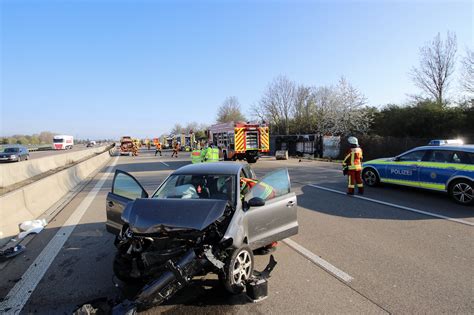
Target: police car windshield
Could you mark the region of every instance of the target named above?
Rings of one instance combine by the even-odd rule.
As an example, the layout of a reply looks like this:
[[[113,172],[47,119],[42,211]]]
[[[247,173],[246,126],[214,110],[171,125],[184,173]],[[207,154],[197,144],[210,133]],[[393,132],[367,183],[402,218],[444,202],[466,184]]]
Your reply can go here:
[[[155,194],[154,193],[153,198],[162,199],[209,199],[228,200],[233,205],[235,205],[236,197],[236,192],[235,175],[171,175]]]

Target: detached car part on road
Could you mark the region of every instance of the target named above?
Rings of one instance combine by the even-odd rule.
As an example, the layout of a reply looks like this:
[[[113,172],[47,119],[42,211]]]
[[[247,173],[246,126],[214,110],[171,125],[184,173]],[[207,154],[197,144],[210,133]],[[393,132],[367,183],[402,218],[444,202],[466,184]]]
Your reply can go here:
[[[214,163],[187,165],[173,172],[150,197],[134,177],[125,172],[117,170],[114,177],[112,190],[107,197],[107,230],[117,235],[115,243],[118,250],[114,262],[114,273],[121,281],[144,284],[143,288],[136,296],[133,305],[139,309],[145,309],[163,302],[171,297],[195,276],[213,272],[218,274],[221,281],[229,292],[235,294],[242,292],[246,283],[252,275],[254,264],[253,250],[294,235],[298,232],[296,195],[290,191],[290,181],[287,169],[277,170],[262,178],[245,196],[241,196],[240,185],[240,177],[253,178],[254,174],[248,165],[234,162],[218,162]],[[273,187],[273,193],[263,199],[258,196],[261,187]]]
[[[442,146],[425,146],[415,148],[392,158],[383,158],[370,161],[363,163],[362,177],[366,185],[371,186],[375,186],[381,183],[387,183],[447,192],[456,202],[465,205],[474,204],[474,145],[444,145]]]

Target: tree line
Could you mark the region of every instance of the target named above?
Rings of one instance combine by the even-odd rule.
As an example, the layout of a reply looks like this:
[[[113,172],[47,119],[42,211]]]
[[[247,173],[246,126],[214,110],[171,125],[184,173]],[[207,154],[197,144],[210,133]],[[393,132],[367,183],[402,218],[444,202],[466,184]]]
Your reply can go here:
[[[30,145],[51,144],[53,141],[53,137],[58,134],[53,132],[47,131],[43,131],[38,134],[28,135],[23,135],[19,134],[6,137],[0,137],[0,144],[6,145],[7,144],[13,144]]]
[[[457,62],[457,51],[456,34],[448,32],[444,40],[439,33],[432,39],[419,49],[419,65],[412,68],[409,75],[415,86],[419,87],[419,94],[411,96],[406,105],[390,104],[381,107],[369,106],[366,96],[345,78],[341,77],[335,84],[326,86],[311,86],[300,84],[284,76],[279,76],[269,83],[260,99],[250,107],[249,120],[263,121],[270,124],[272,134],[299,134],[350,135],[374,134],[384,136],[407,137],[450,137],[466,134],[474,137],[474,52],[468,49],[460,61],[460,74],[457,99],[448,98]],[[216,122],[247,120],[236,96],[227,98],[218,109]]]

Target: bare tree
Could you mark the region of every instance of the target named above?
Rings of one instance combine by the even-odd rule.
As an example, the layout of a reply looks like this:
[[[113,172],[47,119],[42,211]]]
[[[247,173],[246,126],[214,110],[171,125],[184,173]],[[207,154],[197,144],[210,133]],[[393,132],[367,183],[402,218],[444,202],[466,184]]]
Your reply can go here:
[[[218,110],[217,117],[217,122],[221,123],[235,121],[244,121],[246,120],[244,116],[241,111],[241,106],[236,96],[232,96],[226,98]]]
[[[462,66],[461,79],[461,85],[464,91],[468,92],[466,93],[474,94],[474,51],[467,49],[466,54],[463,58],[461,62]]]
[[[315,132],[325,135],[329,135],[333,134],[334,130],[334,125],[336,120],[336,116],[337,107],[336,105],[337,95],[335,87],[331,86],[327,87],[319,87],[313,90],[313,96],[315,104],[315,119],[316,123],[315,128]]]
[[[296,132],[301,133],[313,133],[316,125],[316,118],[315,111],[316,111],[314,94],[313,92],[313,88],[303,85],[296,87],[294,104],[293,111],[294,128]]]
[[[259,112],[264,113],[271,123],[278,128],[279,133],[289,134],[289,130],[291,115],[292,115],[295,101],[295,95],[296,87],[295,83],[284,76],[279,76],[271,82],[259,103]]]
[[[171,135],[178,135],[176,134],[186,133],[185,129],[181,124],[177,123],[173,126],[173,127],[170,132]]]
[[[324,134],[337,135],[347,135],[351,133],[361,133],[365,132],[369,129],[372,117],[367,112],[365,107],[366,101],[365,97],[342,76],[337,85],[328,87],[322,87],[315,90],[314,95],[315,104],[316,108],[315,112],[316,128],[317,132]]]
[[[426,93],[434,98],[438,104],[442,104],[445,100],[445,96],[449,87],[449,77],[453,74],[455,67],[455,59],[457,48],[456,34],[448,32],[447,37],[445,41],[442,40],[440,34],[438,33],[431,42],[420,48],[420,63],[418,68],[414,67],[412,68],[411,75],[412,79],[416,85]]]
[[[342,134],[346,135],[352,132],[362,132],[366,130],[368,126],[365,119],[365,113],[362,109],[366,102],[365,97],[342,76],[336,87],[336,115],[332,118],[335,118],[334,127],[334,134]]]

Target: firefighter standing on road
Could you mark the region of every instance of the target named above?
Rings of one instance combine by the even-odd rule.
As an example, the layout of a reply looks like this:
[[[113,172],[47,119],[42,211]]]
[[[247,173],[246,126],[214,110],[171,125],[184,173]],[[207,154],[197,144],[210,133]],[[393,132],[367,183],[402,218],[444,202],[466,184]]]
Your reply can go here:
[[[161,147],[161,143],[159,142],[157,142],[155,146],[156,146],[155,151],[155,157],[159,151],[160,156],[162,156]]]
[[[134,142],[133,142],[131,150],[132,150],[132,156],[138,156],[138,145]]]
[[[171,157],[177,156],[175,157],[178,158],[178,154],[179,148],[180,147],[179,142],[176,142],[173,148],[173,152]]]
[[[354,195],[355,185],[357,185],[359,195],[364,193],[364,189],[361,176],[363,152],[358,143],[358,139],[352,136],[347,139],[350,145],[350,149],[347,154],[343,161],[343,165],[344,173],[348,175],[348,189],[347,194]]]

